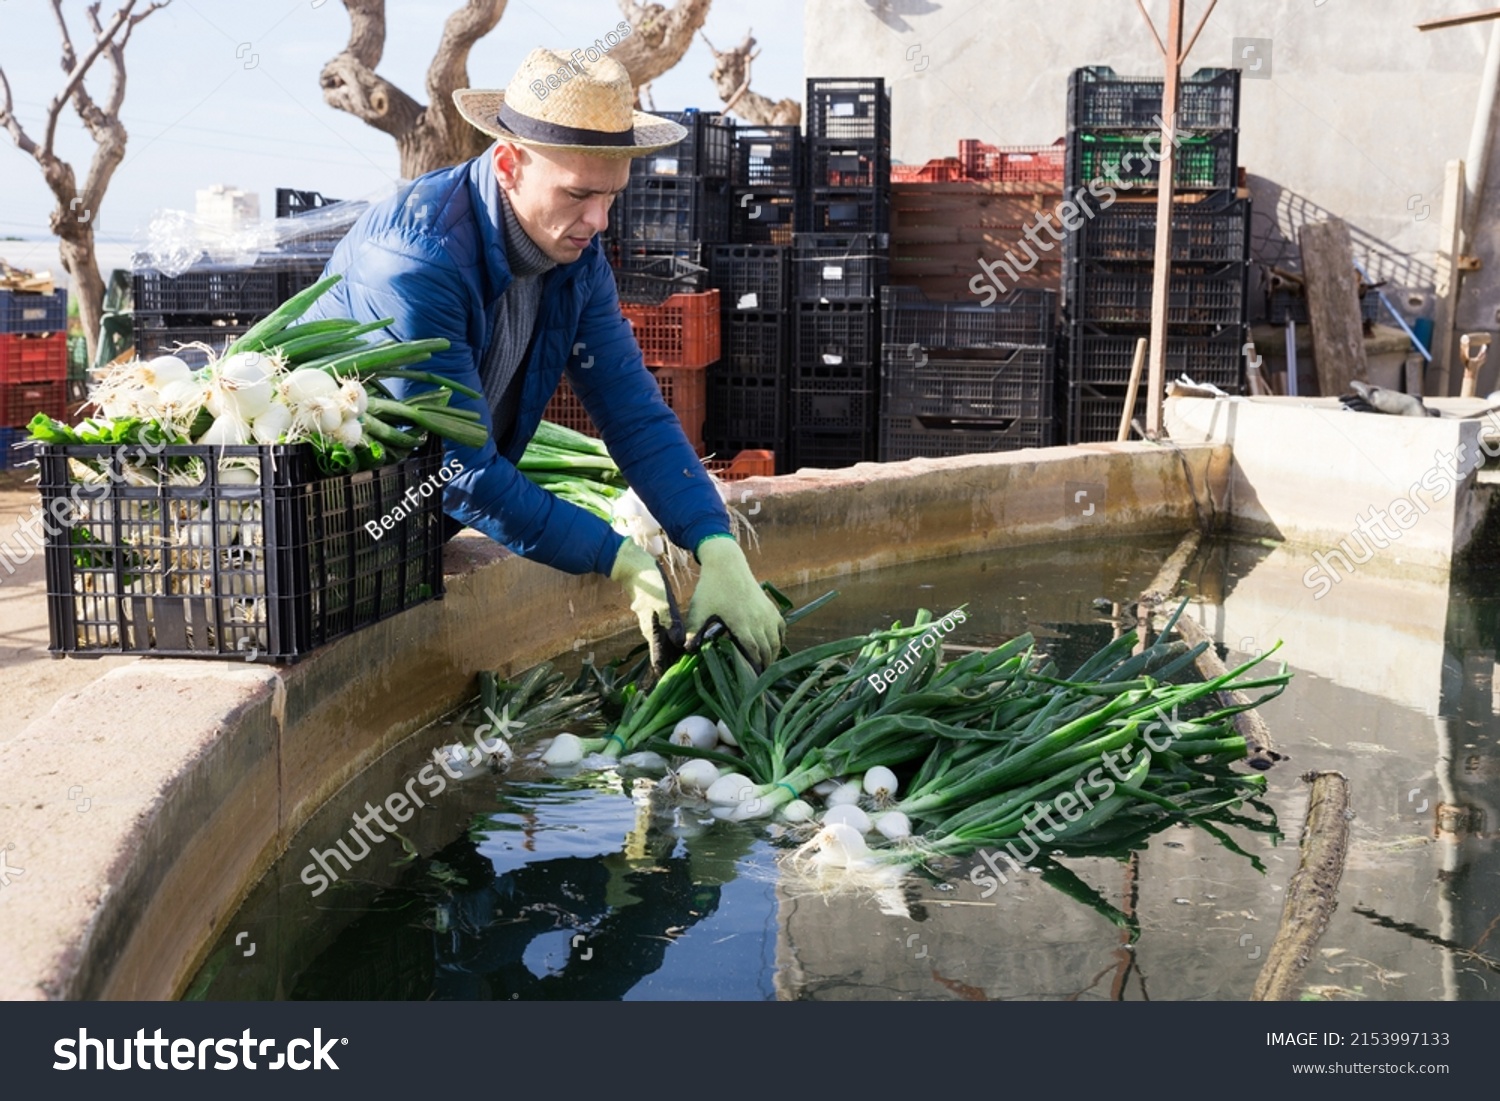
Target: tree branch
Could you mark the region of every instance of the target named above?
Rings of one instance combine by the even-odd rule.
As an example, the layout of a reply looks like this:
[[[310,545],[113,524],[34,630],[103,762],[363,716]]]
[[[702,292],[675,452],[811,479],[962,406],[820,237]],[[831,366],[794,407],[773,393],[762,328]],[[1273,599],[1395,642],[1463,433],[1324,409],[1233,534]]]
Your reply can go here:
[[[4,70],[0,67],[0,91],[3,91],[3,100],[0,100],[0,122],[11,135],[16,144],[24,153],[40,159],[38,148],[33,140],[27,135],[13,112],[13,100],[10,86]]]
[[[384,0],[343,0],[351,21],[350,38],[345,50],[327,63],[319,76],[326,104],[355,116],[369,125],[399,139],[417,125],[422,112],[422,106],[404,91],[374,72],[381,59],[385,34]]]
[[[490,140],[469,125],[458,112],[451,96],[455,90],[468,87],[467,61],[473,46],[496,26],[506,10],[508,0],[467,0],[465,6],[453,12],[445,22],[443,35],[427,73],[426,88],[429,99],[424,122],[440,134],[443,141],[463,135],[462,142],[478,154]]]
[[[127,21],[136,0],[125,0],[106,31],[98,37],[88,54],[74,64],[67,83],[48,106],[48,122],[43,147],[48,154],[52,155],[57,121],[62,108],[71,98],[95,60],[109,45],[114,36]],[[55,6],[60,0],[53,0]]]
[[[718,51],[704,35],[703,40],[715,58],[715,64],[710,76],[727,113],[734,109],[746,121],[756,125],[799,125],[802,117],[801,105],[791,98],[774,101],[750,89],[751,62],[759,55],[753,35],[749,31],[738,46],[726,51]]]
[[[636,88],[663,75],[679,62],[706,21],[712,0],[678,0],[670,10],[657,3],[641,4],[631,0],[617,0],[619,8],[631,26],[633,32],[611,51],[610,56],[623,64]]]

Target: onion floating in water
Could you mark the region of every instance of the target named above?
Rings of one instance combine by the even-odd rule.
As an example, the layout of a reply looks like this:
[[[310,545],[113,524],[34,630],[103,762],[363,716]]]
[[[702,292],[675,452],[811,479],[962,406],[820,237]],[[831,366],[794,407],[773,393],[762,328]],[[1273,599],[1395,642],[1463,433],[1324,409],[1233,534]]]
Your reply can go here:
[[[825,814],[822,820],[825,825],[844,824],[856,830],[861,834],[869,832],[872,827],[871,819],[861,808],[851,803],[846,803],[833,806]]]
[[[656,752],[642,750],[624,756],[619,760],[622,766],[634,768],[644,771],[658,772],[665,771],[668,766],[667,760]]]
[[[809,821],[814,817],[814,808],[804,800],[796,799],[784,806],[781,810],[781,817],[787,822],[797,824]]]
[[[541,758],[543,763],[552,767],[571,767],[582,761],[584,754],[584,745],[579,737],[564,731],[556,736]]]
[[[716,745],[719,733],[713,721],[701,716],[688,716],[677,723],[669,740],[675,745],[704,750],[712,749]]]
[[[857,804],[862,794],[860,782],[852,780],[840,785],[828,794],[825,801],[829,807],[833,807],[846,804]]]
[[[873,798],[877,806],[885,806],[890,804],[898,790],[898,781],[893,771],[883,766],[874,766],[865,773],[862,784],[864,792]]]
[[[718,770],[709,760],[695,759],[686,762],[676,770],[675,775],[678,783],[684,790],[703,793],[718,780]]]
[[[898,841],[911,837],[911,825],[907,816],[899,811],[890,811],[876,816],[874,820],[875,829],[889,840]]]
[[[738,773],[730,772],[720,777],[707,788],[706,796],[710,802],[725,805],[735,805],[744,801],[755,791],[756,785],[750,778]]]

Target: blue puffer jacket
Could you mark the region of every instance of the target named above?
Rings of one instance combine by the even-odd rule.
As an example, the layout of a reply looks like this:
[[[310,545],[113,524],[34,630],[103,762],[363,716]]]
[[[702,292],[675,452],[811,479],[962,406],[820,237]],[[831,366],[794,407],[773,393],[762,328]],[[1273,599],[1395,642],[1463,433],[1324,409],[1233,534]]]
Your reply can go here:
[[[463,472],[447,485],[442,506],[447,513],[525,557],[571,573],[610,573],[621,539],[604,521],[532,484],[515,467],[564,371],[624,474],[676,545],[692,550],[706,537],[731,531],[726,510],[650,373],[620,307],[614,278],[596,240],[578,261],[547,271],[531,344],[524,362],[525,377],[515,426],[502,454],[493,439],[479,450],[449,444],[443,460],[458,459]],[[400,341],[445,336],[452,346],[418,367],[483,392],[479,372],[494,321],[494,306],[511,281],[491,152],[470,161],[422,176],[364,214],[337,248],[325,272],[343,276],[305,318],[349,317],[364,322],[391,316],[395,322],[383,332]],[[453,404],[480,410],[486,428],[494,431],[486,402],[454,395]],[[387,383],[398,397],[417,384]]]

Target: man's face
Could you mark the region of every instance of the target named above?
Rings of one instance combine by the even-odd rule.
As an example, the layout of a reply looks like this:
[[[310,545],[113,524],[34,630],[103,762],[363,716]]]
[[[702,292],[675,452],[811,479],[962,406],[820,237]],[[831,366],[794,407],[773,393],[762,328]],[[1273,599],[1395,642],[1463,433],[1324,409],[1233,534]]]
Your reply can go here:
[[[578,260],[595,235],[607,229],[609,210],[617,194],[624,190],[629,180],[630,160],[623,158],[609,158],[574,152],[544,151],[501,142],[494,148],[496,175],[523,229],[549,258],[563,265]]]

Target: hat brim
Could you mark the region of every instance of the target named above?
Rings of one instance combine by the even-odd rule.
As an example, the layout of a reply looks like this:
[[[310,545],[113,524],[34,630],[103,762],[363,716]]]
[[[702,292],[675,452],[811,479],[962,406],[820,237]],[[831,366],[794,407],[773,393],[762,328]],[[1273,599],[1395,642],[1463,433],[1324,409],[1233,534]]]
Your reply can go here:
[[[459,89],[452,94],[457,110],[469,124],[491,137],[534,148],[578,152],[609,158],[632,158],[646,155],[676,145],[689,135],[687,129],[672,121],[637,110],[633,112],[633,143],[628,145],[555,144],[517,135],[498,122],[498,115],[506,97],[503,90]]]

